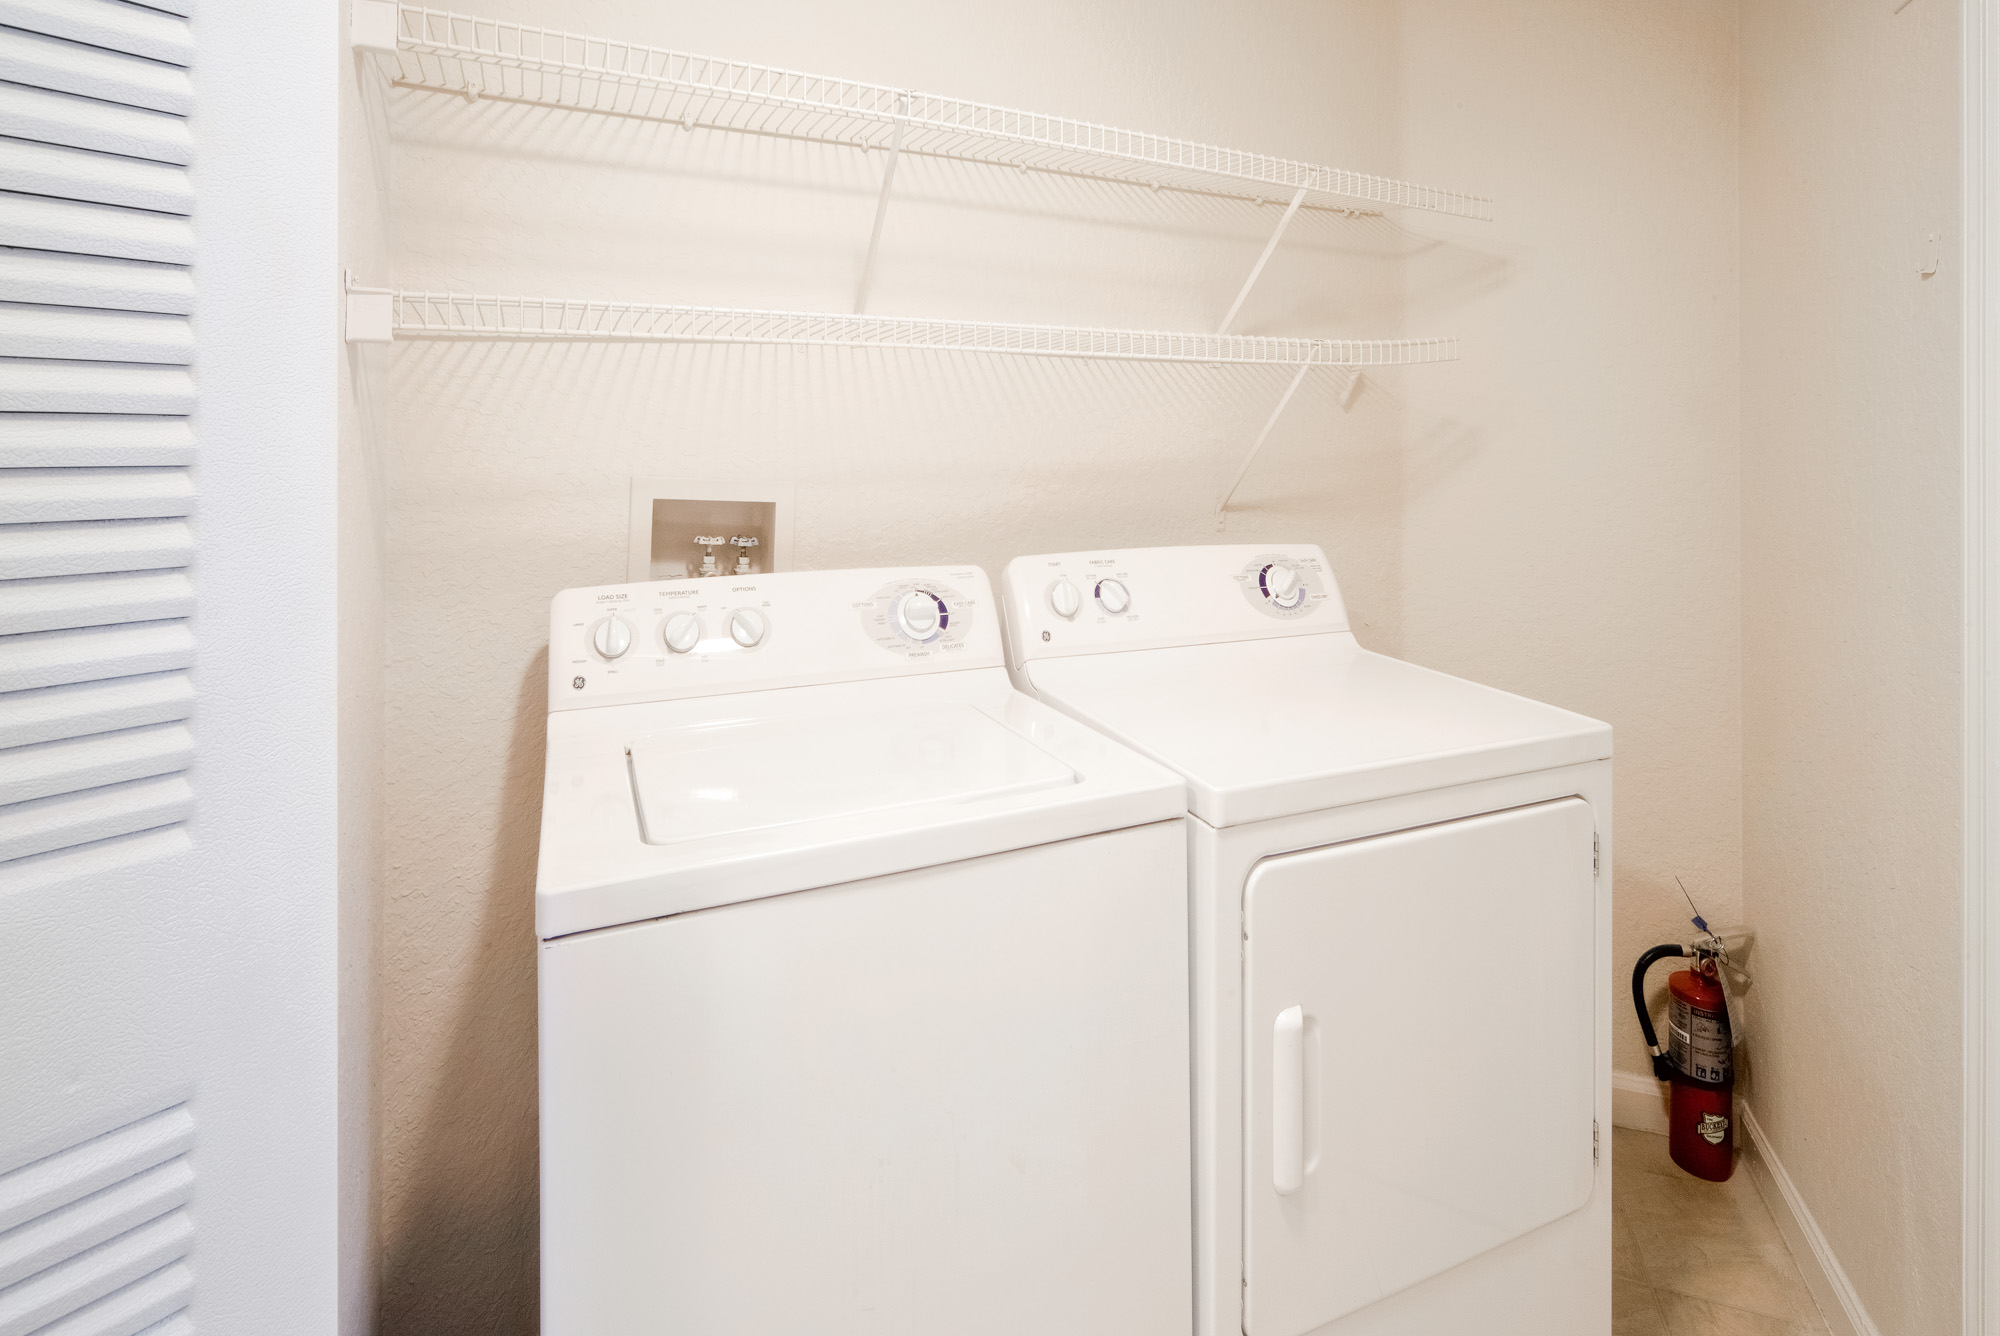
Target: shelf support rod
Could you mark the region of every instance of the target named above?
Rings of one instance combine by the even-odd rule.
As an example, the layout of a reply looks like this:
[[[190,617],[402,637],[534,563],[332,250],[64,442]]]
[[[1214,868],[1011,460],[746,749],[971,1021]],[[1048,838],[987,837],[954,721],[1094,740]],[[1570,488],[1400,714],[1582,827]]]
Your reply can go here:
[[[1253,267],[1231,306],[1218,327],[1217,332],[1226,334],[1262,273],[1306,195],[1306,188],[1302,186],[1293,195],[1276,228]]]
[[[1314,363],[1308,362],[1301,364],[1249,451],[1228,487],[1218,502],[1215,513],[1216,530],[1221,531],[1228,505],[1264,446],[1273,429]]]
[[[888,155],[869,242],[855,302],[855,314],[864,314],[872,278],[872,272],[884,226],[890,195],[906,124],[906,116],[899,116],[896,121]],[[905,97],[904,108],[907,114],[908,105]]]

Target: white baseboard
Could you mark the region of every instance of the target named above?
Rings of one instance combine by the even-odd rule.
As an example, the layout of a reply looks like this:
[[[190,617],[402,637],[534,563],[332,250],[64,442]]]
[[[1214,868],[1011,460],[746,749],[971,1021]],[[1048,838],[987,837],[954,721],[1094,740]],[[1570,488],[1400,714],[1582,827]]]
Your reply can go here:
[[[1667,1093],[1669,1087],[1649,1076],[1614,1071],[1612,1075],[1612,1120],[1614,1125],[1663,1135],[1669,1132]]]
[[[1748,1103],[1738,1102],[1738,1122],[1749,1137],[1738,1139],[1738,1152],[1747,1162],[1754,1182],[1781,1230],[1833,1336],[1881,1336],[1808,1207],[1773,1152]]]

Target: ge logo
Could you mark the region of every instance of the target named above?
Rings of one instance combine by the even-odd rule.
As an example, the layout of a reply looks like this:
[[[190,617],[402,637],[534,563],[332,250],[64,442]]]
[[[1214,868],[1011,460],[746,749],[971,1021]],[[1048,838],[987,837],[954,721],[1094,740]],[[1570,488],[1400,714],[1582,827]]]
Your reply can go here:
[[[1041,639],[1045,642],[1049,642],[1051,639],[1051,633],[1045,629],[1041,634]]]
[[[586,678],[580,675],[573,678],[572,683],[573,689],[584,689]]]

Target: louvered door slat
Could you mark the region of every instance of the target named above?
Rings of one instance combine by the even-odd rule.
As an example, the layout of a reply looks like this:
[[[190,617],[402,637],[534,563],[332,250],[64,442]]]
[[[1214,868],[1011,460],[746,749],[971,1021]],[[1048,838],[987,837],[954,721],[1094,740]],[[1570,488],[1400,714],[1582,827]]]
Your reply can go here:
[[[84,201],[53,199],[35,195],[0,193],[0,245],[186,265],[193,263],[195,244],[190,219],[174,215],[130,210]]]
[[[14,85],[0,85],[0,123],[13,137],[156,162],[185,165],[192,160],[191,140],[186,121],[178,116],[84,98],[75,95]]]
[[[183,621],[164,621],[0,637],[0,693],[188,668],[193,661],[193,636]]]
[[[194,433],[184,419],[164,417],[16,414],[0,414],[0,468],[18,469],[186,465],[194,460]]]
[[[140,312],[94,310],[61,306],[0,303],[0,356],[99,362],[189,365],[193,360],[194,336],[187,316]]]
[[[118,413],[184,416],[193,410],[194,382],[186,370],[176,367],[128,363],[100,363],[45,361],[19,361],[6,368],[6,375],[0,378],[0,412],[73,413]]]
[[[186,22],[156,8],[145,7],[120,0],[0,0],[0,24],[139,56],[184,67],[192,63],[193,45]]]
[[[0,301],[107,310],[185,315],[193,311],[194,291],[191,275],[185,268],[136,261],[5,248],[0,248]]]
[[[185,571],[174,569],[139,573],[128,572],[22,580],[0,585],[0,635],[161,620],[189,616],[193,610],[193,586]]]
[[[193,705],[193,688],[184,673],[162,673],[14,692],[0,698],[0,733],[21,746],[189,718]]]
[[[185,1161],[177,1159],[129,1178],[0,1237],[0,1290],[64,1261],[188,1202],[195,1177]]]
[[[193,791],[183,776],[174,774],[0,807],[0,860],[16,859],[185,821],[193,807]]]
[[[22,468],[0,475],[0,524],[31,523],[73,520],[145,518],[187,515],[193,510],[193,486],[185,470],[180,468]]]
[[[120,572],[185,567],[193,556],[193,535],[185,520],[171,519],[9,526],[0,529],[0,580],[106,572]]]
[[[193,755],[193,737],[184,725],[177,722],[0,750],[0,804],[17,803],[185,770]]]
[[[193,1226],[185,1212],[177,1211],[114,1238],[53,1269],[0,1293],[0,1336],[26,1336],[185,1256],[191,1243]]]
[[[192,190],[184,171],[175,165],[20,138],[0,138],[0,188],[25,193],[88,201],[180,215],[192,213]]]
[[[110,50],[18,30],[0,45],[0,80],[183,116],[193,111],[193,84],[186,69],[162,63],[136,59]]]
[[[194,1336],[195,1329],[183,1312],[192,1296],[193,1274],[187,1265],[176,1263],[139,1280],[60,1321],[43,1328],[36,1336]]]

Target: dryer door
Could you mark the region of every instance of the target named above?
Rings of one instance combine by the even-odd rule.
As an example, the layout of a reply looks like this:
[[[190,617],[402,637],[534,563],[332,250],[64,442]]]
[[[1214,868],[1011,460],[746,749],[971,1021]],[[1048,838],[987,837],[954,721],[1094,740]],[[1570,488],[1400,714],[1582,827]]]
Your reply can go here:
[[[1249,1336],[1298,1336],[1582,1207],[1593,1188],[1593,819],[1584,801],[1567,799],[1265,860],[1254,869],[1246,890],[1245,1329]]]

